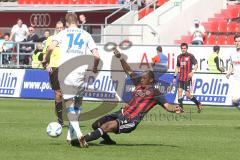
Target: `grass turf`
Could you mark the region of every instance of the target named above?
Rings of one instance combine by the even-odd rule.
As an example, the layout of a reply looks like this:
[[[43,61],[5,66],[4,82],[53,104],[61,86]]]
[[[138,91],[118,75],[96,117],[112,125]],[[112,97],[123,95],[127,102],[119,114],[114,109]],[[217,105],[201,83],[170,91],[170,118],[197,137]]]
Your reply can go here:
[[[60,160],[89,159],[93,160],[98,159],[109,159],[120,160],[129,159],[144,159],[185,160],[218,160],[239,159],[240,155],[239,149],[240,147],[240,111],[234,108],[206,107],[202,113],[198,114],[195,107],[188,106],[184,108],[188,113],[177,115],[166,112],[158,106],[151,110],[138,127],[133,133],[117,135],[111,134],[112,138],[117,141],[118,144],[114,146],[108,146],[100,145],[98,140],[91,143],[89,149],[83,149],[68,146],[65,139],[67,129],[63,128],[63,134],[57,138],[50,138],[46,133],[46,127],[48,123],[55,120],[53,101],[37,100],[5,99],[0,99],[0,159],[3,160],[28,160],[32,159],[53,160]],[[81,122],[81,128],[84,133],[91,131],[91,124],[94,120]],[[99,103],[84,103],[84,110],[96,107]]]

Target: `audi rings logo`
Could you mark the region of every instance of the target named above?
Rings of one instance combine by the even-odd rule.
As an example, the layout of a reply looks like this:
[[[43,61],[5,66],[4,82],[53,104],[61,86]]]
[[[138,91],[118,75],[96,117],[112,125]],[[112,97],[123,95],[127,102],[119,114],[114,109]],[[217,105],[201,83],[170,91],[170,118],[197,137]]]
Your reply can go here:
[[[51,22],[51,18],[49,14],[47,13],[33,13],[35,14],[31,14],[30,19],[30,24],[34,27],[47,27],[49,26]]]

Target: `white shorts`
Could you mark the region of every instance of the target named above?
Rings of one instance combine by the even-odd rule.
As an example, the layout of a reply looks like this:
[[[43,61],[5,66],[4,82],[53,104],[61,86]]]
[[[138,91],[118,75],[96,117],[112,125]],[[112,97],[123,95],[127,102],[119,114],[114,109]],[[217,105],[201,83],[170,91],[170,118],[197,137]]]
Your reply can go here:
[[[232,99],[239,99],[240,97],[240,80],[233,77],[232,76],[231,83],[232,88],[231,95]]]
[[[84,77],[85,71],[81,71],[83,72],[73,72],[71,73],[65,78],[64,82],[66,89],[63,88],[61,82],[60,85],[61,90],[62,88],[63,99],[68,99],[72,98],[76,96],[83,97],[83,93],[85,89],[85,84]]]

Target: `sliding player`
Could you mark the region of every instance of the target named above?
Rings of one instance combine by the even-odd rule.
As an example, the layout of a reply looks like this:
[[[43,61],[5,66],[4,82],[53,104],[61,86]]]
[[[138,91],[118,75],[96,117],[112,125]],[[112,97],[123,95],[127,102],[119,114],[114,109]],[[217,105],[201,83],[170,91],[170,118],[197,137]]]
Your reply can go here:
[[[131,78],[133,81],[135,86],[135,90],[133,92],[133,96],[131,100],[125,105],[125,107],[114,113],[106,115],[94,122],[92,126],[94,131],[84,136],[87,142],[95,140],[101,137],[104,139],[100,144],[117,144],[110,137],[107,133],[112,132],[117,134],[124,133],[129,133],[136,129],[136,128],[143,118],[154,106],[158,104],[160,105],[169,112],[176,112],[180,113],[180,107],[170,105],[159,91],[159,90],[154,87],[154,71],[145,71],[140,77],[135,73],[121,56],[121,55],[116,48],[114,51],[115,56],[119,59],[124,70]]]

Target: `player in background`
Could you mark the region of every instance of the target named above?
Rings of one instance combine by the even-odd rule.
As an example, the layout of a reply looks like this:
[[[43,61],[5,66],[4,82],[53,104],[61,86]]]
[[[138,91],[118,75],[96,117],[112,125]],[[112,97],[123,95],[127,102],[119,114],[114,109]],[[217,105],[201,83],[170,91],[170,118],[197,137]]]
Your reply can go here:
[[[201,104],[190,92],[192,83],[192,78],[195,71],[196,73],[196,71],[198,67],[197,61],[193,54],[187,52],[188,48],[188,47],[187,43],[183,43],[179,46],[181,47],[181,52],[182,52],[177,58],[177,63],[174,75],[173,84],[177,84],[176,83],[177,74],[179,74],[178,79],[179,83],[178,84],[178,99],[179,105],[182,109],[184,112],[183,107],[183,89],[185,92],[185,96],[195,103],[197,106],[199,114],[200,113],[202,109],[202,105]],[[193,67],[194,65],[194,69]]]
[[[60,84],[58,78],[58,69],[60,61],[60,50],[59,46],[56,46],[53,50],[51,54],[50,61],[47,67],[47,69],[49,72],[50,83],[53,90],[54,90],[55,102],[55,111],[57,115],[58,121],[59,124],[63,126],[64,126],[64,122],[62,116],[63,105],[62,102],[62,94],[60,88]],[[56,24],[55,31],[54,35],[50,36],[47,39],[45,43],[45,46],[43,50],[43,53],[46,54],[49,46],[51,44],[53,37],[53,36],[57,34],[64,29],[64,24],[60,21],[59,20]]]
[[[179,112],[180,107],[171,105],[169,104],[159,90],[154,87],[154,71],[146,71],[140,76],[135,73],[121,56],[121,53],[116,49],[114,49],[114,53],[117,58],[119,58],[121,64],[123,69],[126,73],[126,74],[130,76],[135,86],[135,90],[133,92],[133,96],[129,102],[125,106],[125,107],[116,112],[104,116],[92,124],[94,131],[84,136],[87,142],[95,140],[101,137],[104,139],[100,144],[117,144],[110,137],[107,133],[112,132],[117,134],[124,133],[129,133],[136,129],[136,128],[143,118],[154,106],[158,104],[162,106],[166,110],[169,112]]]
[[[236,48],[236,52],[232,54],[231,53],[230,60],[231,64],[226,75],[226,76],[229,80],[231,74],[233,73],[233,77],[231,83],[232,86],[234,86],[234,90],[232,90],[232,101],[233,105],[238,107],[239,110],[240,108],[240,35],[238,34],[234,36],[234,39]]]
[[[60,47],[60,67],[64,63],[74,58],[78,58],[82,55],[86,55],[87,49],[91,51],[94,57],[94,61],[93,72],[96,73],[98,64],[100,60],[98,51],[95,43],[93,40],[91,35],[87,32],[77,27],[77,23],[78,19],[76,14],[72,13],[68,13],[66,16],[66,24],[68,28],[65,29],[54,36],[52,42],[49,47],[45,58],[45,62],[48,62],[51,54],[54,49],[58,46]],[[67,135],[67,140],[69,144],[72,144],[74,136],[74,132],[76,133],[77,139],[79,143],[80,147],[87,147],[87,143],[84,140],[84,138],[79,126],[80,107],[82,103],[83,93],[84,89],[84,76],[85,70],[80,69],[76,69],[67,76],[62,85],[60,82],[60,89],[65,84],[73,86],[76,94],[74,95],[63,93],[63,98],[65,102],[68,120],[69,120],[69,127]]]

